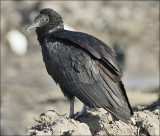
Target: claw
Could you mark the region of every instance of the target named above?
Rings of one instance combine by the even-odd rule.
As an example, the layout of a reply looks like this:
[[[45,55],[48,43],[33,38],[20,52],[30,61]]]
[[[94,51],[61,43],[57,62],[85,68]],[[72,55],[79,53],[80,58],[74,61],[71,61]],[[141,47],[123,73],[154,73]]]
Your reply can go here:
[[[86,105],[83,105],[82,110],[79,112],[77,112],[74,118],[75,119],[77,119],[79,117],[88,115],[87,114],[87,109]]]
[[[87,114],[87,109],[86,105],[83,105],[83,106],[80,112],[76,112],[78,113],[74,114],[74,100],[73,98],[70,102],[70,113],[68,118],[78,119],[77,118],[79,117],[88,115]]]

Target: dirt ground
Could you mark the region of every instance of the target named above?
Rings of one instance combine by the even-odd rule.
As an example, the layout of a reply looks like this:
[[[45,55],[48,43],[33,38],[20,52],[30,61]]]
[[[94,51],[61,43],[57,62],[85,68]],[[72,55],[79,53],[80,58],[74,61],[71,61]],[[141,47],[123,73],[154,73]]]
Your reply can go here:
[[[65,23],[71,26],[78,31],[84,32],[93,35],[102,40],[110,46],[112,46],[117,42],[122,43],[125,54],[124,74],[123,79],[127,92],[132,107],[145,106],[153,102],[158,99],[159,95],[159,40],[159,6],[158,1],[125,1],[121,2],[115,1],[100,1],[102,2],[94,1],[95,2],[87,1],[72,1],[68,2],[60,1],[48,1],[44,2],[28,1],[20,1],[16,2],[10,1],[2,1],[1,16],[1,86],[1,135],[23,135],[27,133],[29,127],[37,124],[34,120],[39,114],[50,109],[54,109],[59,115],[69,114],[69,101],[64,97],[59,88],[53,81],[51,77],[47,73],[42,58],[40,46],[38,44],[35,32],[33,31],[25,34],[25,29],[38,13],[40,9],[49,7],[55,10],[61,14]],[[12,30],[17,30],[23,34],[27,39],[28,43],[27,52],[24,56],[20,56],[13,52],[7,38],[7,34]],[[82,104],[77,99],[76,102],[75,111],[80,111]],[[87,126],[84,126],[88,134],[93,132],[88,131]],[[104,116],[99,113],[95,112],[99,116]],[[137,135],[137,127],[135,132]],[[152,115],[153,113],[148,113]]]
[[[89,111],[85,117],[79,117],[78,119],[74,120],[75,119],[70,119],[65,115],[60,115],[53,110],[49,110],[43,113],[38,117],[34,120],[38,123],[36,125],[31,127],[28,131],[28,135],[32,136],[35,135],[71,135],[103,135],[111,136],[116,135],[130,135],[150,136],[152,135],[157,136],[160,134],[159,131],[159,109],[160,99],[154,103],[144,108],[140,107],[139,108],[134,110],[134,115],[131,120],[130,124],[127,124],[121,121],[113,121],[113,120],[110,114],[106,113],[107,112],[102,109],[95,110],[93,111]]]

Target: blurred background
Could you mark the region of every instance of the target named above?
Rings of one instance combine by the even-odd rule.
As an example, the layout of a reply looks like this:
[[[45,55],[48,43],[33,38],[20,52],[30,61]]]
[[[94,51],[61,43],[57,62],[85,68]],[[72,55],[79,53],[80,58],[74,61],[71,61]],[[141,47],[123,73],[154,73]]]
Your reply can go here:
[[[37,41],[35,31],[25,32],[25,28],[31,23],[38,14],[41,9],[46,8],[51,8],[60,13],[66,25],[67,25],[78,31],[84,32],[95,36],[109,45],[118,53],[118,59],[124,74],[123,79],[130,102],[133,107],[138,106],[144,106],[149,104],[158,99],[159,85],[159,1],[46,1],[42,2],[30,1],[1,1],[1,135],[25,135],[28,127],[34,124],[34,118],[47,109],[55,109],[60,114],[69,113],[69,102],[63,95],[58,87],[47,73],[42,58],[41,49]],[[80,110],[82,104],[76,99],[76,111]]]

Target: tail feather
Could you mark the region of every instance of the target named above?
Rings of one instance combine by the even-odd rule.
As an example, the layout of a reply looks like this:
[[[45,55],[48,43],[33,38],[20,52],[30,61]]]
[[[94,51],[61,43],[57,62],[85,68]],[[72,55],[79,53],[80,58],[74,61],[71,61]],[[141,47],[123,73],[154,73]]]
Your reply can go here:
[[[104,107],[105,110],[109,111],[115,120],[121,120],[126,123],[128,123],[132,120],[131,119],[130,117],[134,114],[128,99],[123,83],[120,81],[119,80],[119,85],[122,95],[123,100],[127,103],[124,105],[125,106],[118,109],[116,109],[112,107]]]
[[[122,82],[120,80],[119,85],[123,93],[122,97],[123,96],[124,96],[124,100],[127,102],[128,108],[127,108],[129,112],[130,116],[134,114],[132,108],[130,104],[126,93],[125,88]]]
[[[103,108],[108,111],[109,111],[114,119],[114,120],[119,121],[117,120],[122,120],[124,122],[128,124],[129,123],[131,119],[130,118],[130,114],[128,114],[123,110],[119,110],[111,108]]]

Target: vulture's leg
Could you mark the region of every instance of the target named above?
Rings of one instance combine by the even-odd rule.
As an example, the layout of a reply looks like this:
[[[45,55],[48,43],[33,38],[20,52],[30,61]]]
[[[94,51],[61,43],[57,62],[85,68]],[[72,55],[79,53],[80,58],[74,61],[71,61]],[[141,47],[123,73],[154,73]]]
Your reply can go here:
[[[74,119],[75,119],[81,116],[86,116],[87,114],[87,107],[84,103],[83,106],[80,112],[77,113]]]
[[[73,118],[74,116],[74,98],[70,100],[70,111],[69,118]]]

